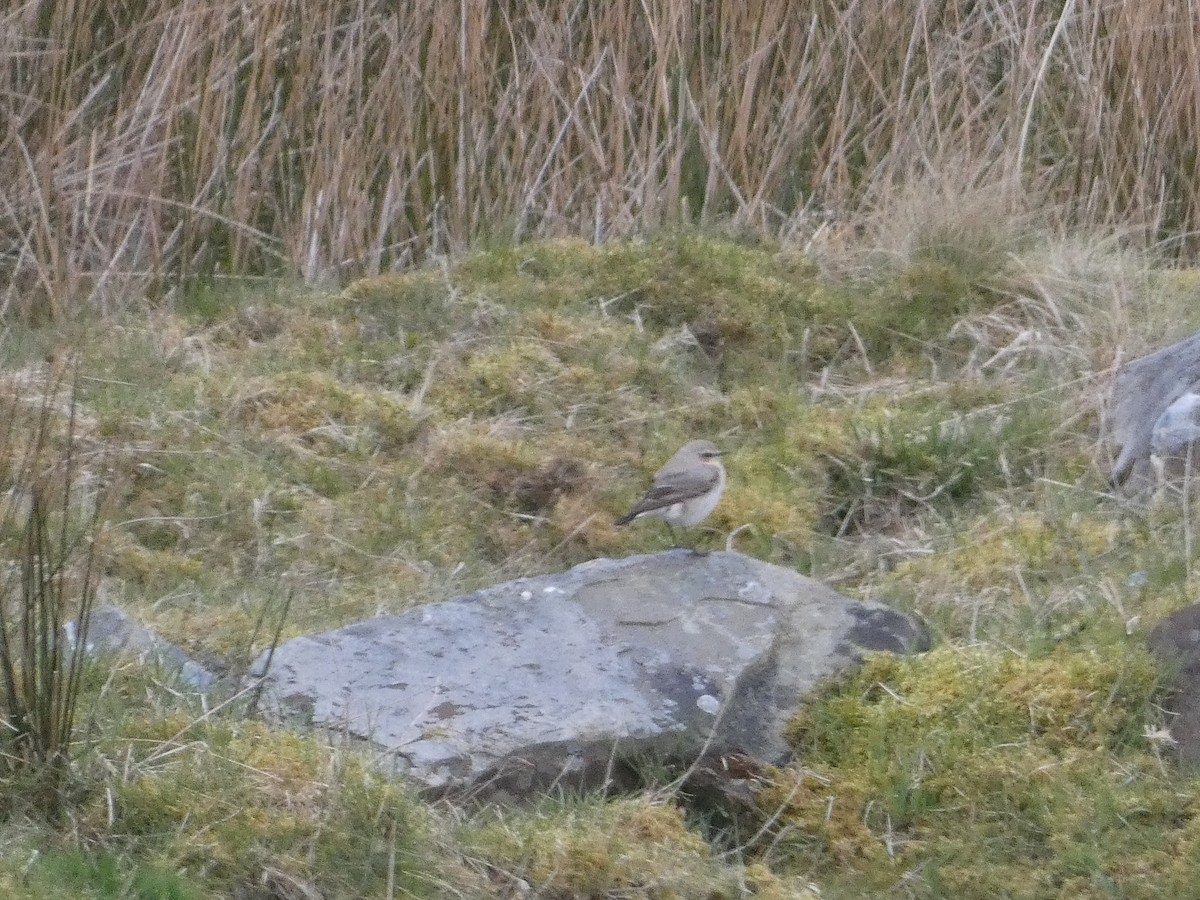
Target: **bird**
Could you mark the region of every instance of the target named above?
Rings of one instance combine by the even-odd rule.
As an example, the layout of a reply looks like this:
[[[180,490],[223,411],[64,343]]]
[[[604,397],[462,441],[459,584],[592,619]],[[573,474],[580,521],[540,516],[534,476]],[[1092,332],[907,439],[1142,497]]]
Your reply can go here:
[[[651,517],[665,520],[674,538],[675,526],[690,527],[698,524],[710,515],[718,504],[726,483],[726,472],[718,458],[725,453],[708,440],[693,440],[682,446],[655,475],[652,486],[628,513],[616,520],[615,524],[621,526],[641,518]]]

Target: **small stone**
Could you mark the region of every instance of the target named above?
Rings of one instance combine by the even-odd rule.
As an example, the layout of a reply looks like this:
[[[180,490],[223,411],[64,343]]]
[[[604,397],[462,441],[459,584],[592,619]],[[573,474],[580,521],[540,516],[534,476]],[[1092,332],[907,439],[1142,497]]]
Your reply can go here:
[[[115,606],[102,604],[93,608],[88,628],[85,652],[91,655],[111,654],[116,655],[129,654],[144,662],[154,663],[178,673],[182,682],[198,690],[207,690],[213,686],[218,677],[192,659],[178,646],[160,638]],[[75,647],[76,639],[74,622],[67,622],[64,628],[68,642]]]
[[[1149,582],[1149,577],[1145,571],[1138,571],[1129,575],[1126,582],[1128,587],[1132,589],[1140,589],[1146,587]]]

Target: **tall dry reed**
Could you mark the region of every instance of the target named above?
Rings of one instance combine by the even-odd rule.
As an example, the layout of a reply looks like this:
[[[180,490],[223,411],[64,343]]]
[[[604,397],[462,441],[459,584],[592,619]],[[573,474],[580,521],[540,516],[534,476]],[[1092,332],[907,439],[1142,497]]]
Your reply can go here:
[[[25,0],[0,15],[0,308],[59,316],[70,303],[118,303],[131,276],[170,280],[187,273],[291,272],[305,278],[372,272],[492,236],[581,235],[600,240],[681,221],[731,220],[740,227],[787,235],[833,212],[848,219],[885,203],[897,186],[946,174],[1006,189],[1045,208],[1059,227],[1111,227],[1190,256],[1200,220],[1200,9],[1180,0],[834,0],[541,2],[325,0]]]

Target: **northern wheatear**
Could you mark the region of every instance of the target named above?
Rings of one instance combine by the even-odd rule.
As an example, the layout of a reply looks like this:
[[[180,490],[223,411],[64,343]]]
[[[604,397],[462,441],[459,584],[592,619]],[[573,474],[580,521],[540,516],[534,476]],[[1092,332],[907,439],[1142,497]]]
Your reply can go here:
[[[617,520],[616,525],[624,525],[638,518],[651,517],[663,519],[674,533],[674,526],[690,527],[698,524],[710,515],[717,505],[726,483],[726,473],[718,457],[724,453],[708,440],[696,440],[687,443],[656,473],[652,486],[627,514]]]

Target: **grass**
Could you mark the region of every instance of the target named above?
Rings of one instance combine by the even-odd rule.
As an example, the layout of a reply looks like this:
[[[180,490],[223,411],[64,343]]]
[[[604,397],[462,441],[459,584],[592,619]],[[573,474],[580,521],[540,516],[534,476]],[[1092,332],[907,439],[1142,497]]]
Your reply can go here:
[[[40,385],[27,385],[33,397],[17,387],[3,402],[4,431],[0,441],[5,502],[0,517],[0,536],[9,553],[0,591],[0,699],[4,725],[0,740],[3,779],[16,788],[5,800],[5,815],[27,803],[45,817],[56,819],[63,813],[63,786],[68,776],[84,658],[74,648],[85,643],[96,592],[95,549],[104,510],[104,457],[85,456],[77,435],[76,383],[61,369],[49,372]]]
[[[0,883],[15,896],[145,896],[750,897],[1187,896],[1199,853],[1194,779],[1174,772],[1164,749],[1158,674],[1142,649],[1148,628],[1194,596],[1197,573],[1181,551],[1192,526],[1176,501],[1137,506],[1108,494],[1098,439],[1105,378],[1118,347],[1128,355],[1160,341],[1164,323],[1187,326],[1195,280],[1116,250],[1018,236],[1009,225],[954,229],[951,209],[935,250],[918,240],[881,256],[882,239],[831,254],[689,230],[599,247],[566,239],[479,250],[452,264],[365,279],[340,290],[280,282],[228,292],[206,285],[177,307],[107,318],[102,339],[81,342],[80,440],[104,451],[116,473],[113,513],[94,551],[106,594],[158,632],[216,667],[236,670],[271,640],[272,623],[288,597],[285,638],[456,595],[497,581],[667,546],[661,529],[611,524],[685,438],[707,436],[729,450],[730,485],[701,542],[737,548],[829,581],[848,595],[888,601],[928,622],[936,649],[912,660],[879,659],[809,701],[792,725],[796,762],[758,775],[750,807],[718,817],[655,785],[632,797],[561,796],[510,809],[430,806],[372,768],[368,750],[317,735],[273,733],[243,716],[240,702],[210,710],[162,674],[98,665],[84,677],[85,732],[68,785],[69,827],[12,817],[0,827]],[[37,329],[9,333],[4,380],[19,385],[68,338]]]

